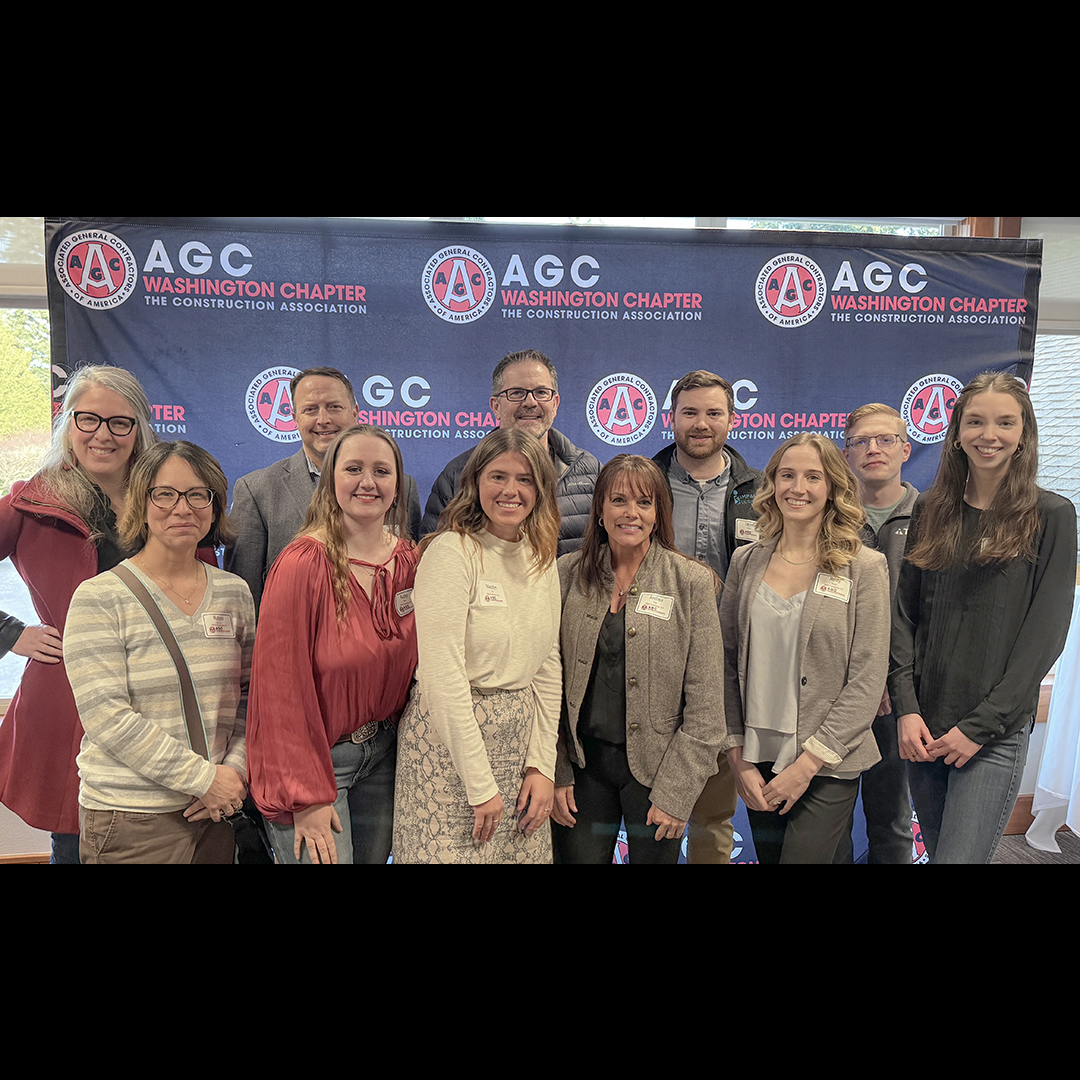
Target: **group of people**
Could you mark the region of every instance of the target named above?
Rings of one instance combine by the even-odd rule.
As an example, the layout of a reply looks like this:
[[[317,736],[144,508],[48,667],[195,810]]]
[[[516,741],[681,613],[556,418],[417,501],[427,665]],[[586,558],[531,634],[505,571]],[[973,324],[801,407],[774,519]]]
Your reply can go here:
[[[957,398],[933,488],[921,495],[900,477],[910,451],[903,419],[889,406],[871,403],[848,416],[844,449],[812,432],[786,439],[760,474],[726,443],[735,414],[731,384],[706,370],[688,373],[671,390],[673,444],[651,459],[622,453],[603,465],[552,427],[559,405],[557,371],[546,355],[530,350],[506,355],[493,372],[491,407],[500,425],[438,477],[421,520],[418,492],[389,433],[360,423],[351,382],[335,368],[308,368],[290,386],[302,448],[290,458],[238,480],[226,515],[226,480],[213,456],[189,442],[158,442],[142,387],[120,368],[84,368],[71,379],[41,471],[0,500],[0,547],[29,585],[42,626],[0,616],[0,648],[29,658],[21,685],[0,727],[0,801],[52,836],[54,862],[232,862],[241,820],[266,841],[279,863],[481,863],[610,863],[622,823],[632,863],[677,863],[686,831],[689,863],[729,862],[737,794],[746,802],[759,862],[850,862],[852,817],[861,782],[872,862],[910,863],[912,800],[932,862],[989,862],[1014,804],[1041,681],[1065,643],[1076,567],[1076,517],[1071,502],[1036,487],[1037,425],[1026,390],[1009,374],[978,375]]]

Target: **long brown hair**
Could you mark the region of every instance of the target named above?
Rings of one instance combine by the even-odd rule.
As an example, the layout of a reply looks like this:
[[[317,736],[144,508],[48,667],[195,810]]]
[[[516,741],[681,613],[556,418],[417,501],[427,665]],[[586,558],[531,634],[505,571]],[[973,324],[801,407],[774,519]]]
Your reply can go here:
[[[342,447],[348,439],[361,435],[372,435],[383,439],[392,451],[396,472],[395,498],[383,521],[395,535],[409,540],[408,514],[404,496],[404,470],[400,451],[393,437],[383,429],[369,425],[357,425],[339,433],[326,451],[318,485],[307,512],[304,524],[297,536],[311,536],[323,543],[332,568],[338,622],[344,624],[351,599],[350,571],[347,547],[342,524],[342,510],[337,500],[335,481],[336,464]]]
[[[441,513],[436,532],[424,538],[419,547],[420,557],[435,538],[447,532],[453,532],[476,541],[477,535],[484,531],[486,518],[480,502],[479,480],[486,467],[501,454],[509,452],[522,454],[529,463],[536,483],[537,502],[521,527],[535,554],[534,572],[539,575],[554,561],[557,552],[560,518],[556,497],[555,470],[549,453],[535,436],[523,430],[511,427],[501,427],[486,436],[469,457],[460,475],[458,491]]]
[[[769,540],[783,532],[784,520],[775,498],[775,479],[784,454],[792,447],[809,446],[817,451],[824,471],[832,487],[817,540],[817,563],[828,573],[833,574],[853,561],[862,545],[858,532],[867,519],[858,495],[858,482],[843,455],[831,440],[817,433],[803,432],[786,441],[774,454],[766,467],[753,507],[761,515],[758,522],[760,539]]]
[[[667,481],[656,463],[642,455],[618,454],[601,468],[594,490],[593,501],[581,548],[577,571],[578,584],[583,592],[594,591],[602,596],[605,586],[603,575],[604,552],[609,549],[610,539],[606,528],[602,522],[604,502],[620,480],[625,480],[631,491],[637,497],[644,496],[652,499],[656,521],[649,541],[680,555],[674,541],[672,497]],[[714,573],[716,591],[721,583]]]
[[[905,558],[922,569],[939,570],[968,560],[980,565],[1019,557],[1030,560],[1035,557],[1039,518],[1037,506],[1038,431],[1034,411],[1028,393],[1019,380],[1005,372],[985,371],[974,378],[965,386],[954,406],[933,485],[922,497],[917,539]],[[1023,426],[1020,442],[1009,463],[1008,468],[989,506],[983,510],[969,550],[963,550],[962,534],[964,494],[969,472],[968,457],[958,441],[964,413],[974,396],[987,391],[1006,394],[1014,398],[1020,407]]]

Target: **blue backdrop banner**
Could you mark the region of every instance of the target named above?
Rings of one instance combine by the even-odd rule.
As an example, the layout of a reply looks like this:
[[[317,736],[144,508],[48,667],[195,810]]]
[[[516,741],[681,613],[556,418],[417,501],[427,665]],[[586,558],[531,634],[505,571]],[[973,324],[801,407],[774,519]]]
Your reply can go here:
[[[490,372],[505,353],[535,347],[555,361],[561,397],[555,427],[604,462],[620,451],[654,455],[669,439],[669,388],[685,372],[705,367],[735,384],[737,419],[729,441],[753,466],[761,468],[785,438],[812,429],[841,442],[848,413],[870,400],[889,403],[904,413],[913,447],[904,476],[922,489],[930,485],[956,393],[981,369],[1011,370],[1030,385],[1042,241],[890,237],[875,235],[510,226],[340,219],[46,218],[55,405],[72,370],[83,363],[112,363],[134,372],[147,390],[161,437],[190,439],[217,455],[230,481],[299,449],[287,383],[298,369],[326,364],[343,370],[355,385],[362,420],[385,427],[398,437],[407,470],[417,479],[423,503],[442,466],[492,429]]]

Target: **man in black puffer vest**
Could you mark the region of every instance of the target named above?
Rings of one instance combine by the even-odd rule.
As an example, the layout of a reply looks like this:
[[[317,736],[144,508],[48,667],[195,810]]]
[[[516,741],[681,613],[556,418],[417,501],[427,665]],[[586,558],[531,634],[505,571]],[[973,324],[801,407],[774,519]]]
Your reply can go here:
[[[541,352],[532,349],[507,354],[493,371],[490,407],[500,425],[510,425],[527,431],[539,438],[551,454],[557,477],[556,491],[561,520],[557,555],[561,556],[580,548],[591,508],[593,493],[600,465],[596,456],[577,447],[551,426],[557,413],[559,401],[557,376],[554,363]],[[435,532],[440,514],[455,494],[461,472],[473,450],[469,450],[454,458],[435,481],[426,508],[421,527],[421,536]]]

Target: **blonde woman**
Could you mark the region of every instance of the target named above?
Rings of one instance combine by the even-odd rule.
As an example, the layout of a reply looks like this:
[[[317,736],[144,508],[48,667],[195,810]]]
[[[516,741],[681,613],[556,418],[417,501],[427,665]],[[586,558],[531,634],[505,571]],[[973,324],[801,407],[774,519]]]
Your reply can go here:
[[[748,812],[760,863],[831,863],[858,793],[857,777],[881,758],[871,729],[885,685],[889,628],[889,585],[885,556],[862,546],[857,533],[865,518],[858,497],[856,479],[835,444],[818,434],[803,433],[786,442],[771,458],[753,506],[759,513],[760,541],[734,551],[719,608],[725,648],[725,703],[728,729],[727,756]]]
[[[30,590],[40,625],[28,626],[0,611],[0,656],[9,650],[27,659],[20,686],[0,727],[0,800],[33,827],[52,832],[52,863],[79,863],[78,778],[75,760],[83,734],[64,664],[61,640],[72,594],[80,583],[118,564],[126,554],[117,537],[117,519],[123,515],[130,469],[141,454],[156,442],[148,399],[137,379],[127,371],[109,366],[86,366],[74,373],[54,424],[52,444],[33,479],[13,484],[10,494],[0,499],[0,559],[9,557]]]
[[[278,863],[387,863],[392,838],[397,729],[416,665],[416,632],[411,599],[417,552],[408,537],[404,468],[396,441],[383,429],[362,425],[343,431],[326,450],[321,477],[301,534],[276,558],[263,591],[255,653],[249,721],[249,772],[253,798],[266,821]]]
[[[395,807],[394,854],[395,862],[472,863],[552,862],[550,830],[561,683],[559,652],[560,593],[554,560],[560,527],[551,457],[532,433],[501,427],[475,449],[461,474],[459,491],[440,516],[438,531],[422,542],[415,592],[419,658],[417,684],[402,720]]]

